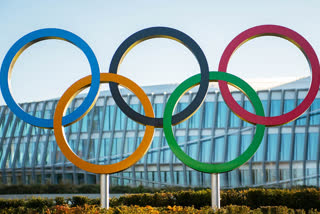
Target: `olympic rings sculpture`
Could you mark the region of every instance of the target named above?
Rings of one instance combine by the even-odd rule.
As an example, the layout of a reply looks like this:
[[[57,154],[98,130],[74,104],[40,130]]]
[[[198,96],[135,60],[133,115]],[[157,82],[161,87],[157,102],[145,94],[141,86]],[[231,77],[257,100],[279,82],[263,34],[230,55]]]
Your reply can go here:
[[[209,71],[207,60],[202,50],[194,40],[184,33],[175,29],[164,27],[154,27],[141,30],[128,37],[119,47],[113,56],[108,73],[100,73],[98,62],[93,52],[86,42],[73,33],[60,29],[42,29],[34,31],[22,37],[10,48],[3,61],[0,72],[0,88],[5,101],[12,112],[18,117],[28,123],[38,127],[54,129],[55,138],[59,147],[68,160],[78,167],[89,172],[101,174],[109,174],[125,170],[141,159],[150,147],[153,137],[155,127],[163,127],[166,139],[172,151],[184,164],[198,171],[209,173],[218,173],[230,171],[240,166],[249,160],[257,150],[261,143],[266,126],[276,126],[288,123],[296,119],[308,109],[317,95],[320,83],[320,65],[316,54],[311,45],[301,35],[290,29],[275,25],[261,25],[249,29],[241,33],[231,41],[224,51],[219,64],[218,71]],[[268,35],[280,37],[293,43],[303,52],[311,68],[312,78],[311,86],[304,100],[293,110],[283,115],[272,117],[265,117],[262,104],[256,92],[245,81],[231,74],[226,73],[229,60],[237,48],[246,42],[254,38]],[[15,101],[10,90],[12,69],[16,60],[25,49],[35,43],[47,39],[59,39],[72,43],[83,51],[89,62],[92,74],[73,83],[61,97],[56,107],[53,119],[44,119],[35,117],[25,112]],[[172,126],[180,123],[191,117],[201,105],[205,99],[210,81],[217,81],[226,104],[237,116],[246,121],[256,125],[256,131],[249,147],[239,156],[233,160],[219,164],[203,163],[191,158],[178,145],[172,132]],[[64,127],[76,122],[86,115],[93,107],[98,97],[100,83],[109,83],[112,96],[119,108],[131,119],[146,126],[144,137],[138,147],[129,157],[116,163],[107,165],[100,165],[87,162],[75,154],[69,146],[64,134]],[[159,37],[172,39],[181,43],[191,51],[198,61],[200,68],[200,73],[189,78],[180,84],[171,94],[165,108],[163,118],[155,118],[152,106],[145,92],[135,83],[127,78],[117,74],[120,63],[128,52],[136,45],[146,40]],[[119,84],[130,90],[138,97],[144,109],[145,115],[140,114],[131,108],[123,99],[118,88]],[[255,110],[255,114],[248,112],[235,101],[230,92],[227,84],[231,84],[243,92],[251,102]],[[172,116],[177,103],[184,93],[198,84],[199,89],[193,101],[182,111]],[[90,85],[89,92],[80,106],[70,114],[64,116],[68,106],[77,94]]]

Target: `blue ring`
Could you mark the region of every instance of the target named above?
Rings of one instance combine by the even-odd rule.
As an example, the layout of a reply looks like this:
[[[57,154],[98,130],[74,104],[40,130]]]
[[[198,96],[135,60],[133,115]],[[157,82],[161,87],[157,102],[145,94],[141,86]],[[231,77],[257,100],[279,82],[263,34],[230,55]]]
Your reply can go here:
[[[87,111],[94,102],[98,95],[100,84],[100,72],[98,62],[93,52],[87,43],[79,37],[71,32],[60,29],[50,28],[33,31],[20,39],[10,48],[3,61],[0,72],[0,86],[3,97],[7,105],[16,116],[26,122],[38,127],[49,128],[53,128],[53,119],[45,119],[34,117],[23,111],[23,109],[17,104],[12,96],[9,85],[11,80],[10,74],[15,61],[24,50],[33,44],[40,41],[50,39],[58,39],[67,41],[78,47],[86,56],[90,64],[92,79],[92,83],[88,94],[80,106],[70,114],[63,117],[62,125],[68,125],[80,119],[83,114]]]

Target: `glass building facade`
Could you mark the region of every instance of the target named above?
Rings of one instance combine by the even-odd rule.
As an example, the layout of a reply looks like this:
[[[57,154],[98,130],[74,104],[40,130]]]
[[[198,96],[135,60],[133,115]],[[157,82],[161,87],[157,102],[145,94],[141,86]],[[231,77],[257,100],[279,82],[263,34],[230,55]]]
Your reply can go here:
[[[245,164],[239,168],[232,171],[220,174],[221,188],[229,188],[249,186],[273,186],[288,187],[298,185],[319,186],[320,130],[320,92],[311,106],[300,118],[285,125],[267,128],[261,145],[253,157]],[[80,184],[85,183],[99,183],[99,175],[88,173],[76,167],[64,157],[56,143],[53,130],[34,127],[20,120],[5,106],[0,106],[0,182],[5,184],[64,183]],[[177,125],[173,128],[177,141],[181,147],[188,155],[197,160],[209,163],[220,163],[229,161],[240,155],[249,145],[255,132],[255,126],[245,122],[233,114],[224,102],[222,97],[216,88],[211,87],[203,104],[193,116],[184,122]],[[71,126],[65,127],[65,134],[71,148],[80,157],[90,162],[98,164],[108,164],[117,162],[129,156],[139,144],[144,134],[145,127],[133,121],[123,114],[116,105],[108,90],[100,93],[97,103],[87,116]],[[110,175],[111,185],[143,185],[156,187],[171,186],[198,186],[205,187],[210,186],[210,175],[193,170],[185,166],[171,151],[164,136],[163,129],[157,128],[151,145],[145,156],[133,166],[122,172]],[[292,110],[305,98],[308,88],[288,88],[284,87],[258,92],[263,104],[266,115],[277,116]],[[143,87],[149,97],[157,117],[162,117],[165,104],[171,92],[175,89],[176,85],[164,85],[160,86]],[[57,100],[59,99],[21,104],[22,109],[32,115],[43,118],[52,118]],[[136,96],[128,91],[122,90],[123,97],[130,106],[138,112],[144,113],[142,107]],[[198,89],[194,88],[182,97],[176,108],[177,112],[185,108],[195,96]],[[233,92],[233,96],[239,104],[253,113],[252,105],[241,92]],[[80,105],[85,95],[77,97],[69,107],[68,112],[72,111]]]

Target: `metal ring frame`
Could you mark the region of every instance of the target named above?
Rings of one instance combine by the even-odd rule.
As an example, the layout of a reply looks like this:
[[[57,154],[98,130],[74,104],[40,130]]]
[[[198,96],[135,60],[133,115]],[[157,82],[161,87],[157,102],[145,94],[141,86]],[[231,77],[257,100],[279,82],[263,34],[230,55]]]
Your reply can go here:
[[[119,47],[112,58],[109,73],[100,73],[98,63],[92,50],[82,39],[70,32],[59,29],[43,29],[32,32],[24,36],[13,45],[5,56],[0,72],[0,84],[2,95],[9,108],[21,119],[35,126],[46,128],[53,128],[57,143],[65,157],[78,167],[89,172],[101,174],[108,174],[125,170],[140,160],[147,151],[152,141],[155,127],[163,127],[166,138],[171,149],[184,164],[198,171],[210,173],[218,173],[230,171],[240,166],[250,159],[258,149],[264,134],[265,126],[281,125],[296,119],[309,108],[316,96],[320,83],[320,67],[318,59],[311,45],[299,34],[287,28],[275,25],[262,25],[247,30],[240,34],[228,45],[223,54],[220,61],[218,72],[209,72],[207,61],[204,54],[195,41],[185,34],[175,29],[164,27],[155,27],[142,30],[128,37]],[[290,112],[276,117],[265,117],[261,101],[255,91],[243,80],[233,75],[225,73],[227,69],[227,65],[231,56],[238,47],[250,39],[266,35],[278,36],[289,40],[302,50],[310,64],[312,75],[311,87],[306,97],[298,107]],[[11,95],[10,86],[10,79],[13,65],[21,53],[32,44],[45,39],[60,39],[72,43],[83,51],[88,59],[92,75],[83,78],[74,83],[62,96],[57,105],[53,120],[34,117],[23,111]],[[242,119],[257,125],[256,133],[249,147],[239,156],[233,160],[222,164],[216,164],[202,163],[193,159],[182,151],[175,140],[172,130],[172,125],[178,124],[192,116],[204,101],[208,89],[209,81],[218,81],[224,99],[229,108]],[[93,164],[82,159],[73,152],[65,138],[63,127],[71,124],[79,120],[87,114],[94,105],[98,96],[100,82],[109,83],[112,95],[119,108],[131,119],[146,126],[145,134],[138,148],[128,157],[120,162],[108,165],[101,165]],[[151,104],[147,96],[140,87],[130,80],[117,74],[119,65],[129,50],[139,43],[145,40],[160,37],[172,39],[184,44],[194,55],[198,61],[200,68],[200,73],[189,78],[179,85],[171,95],[166,105],[163,118],[155,118]],[[131,109],[121,96],[118,87],[118,83],[132,91],[139,99],[144,107],[145,115],[140,114]],[[243,92],[253,104],[256,114],[249,113],[234,100],[228,88],[227,83],[231,84]],[[195,98],[185,110],[172,116],[176,104],[182,95],[189,89],[196,85],[200,86]],[[82,104],[71,114],[64,116],[68,105],[79,92],[90,85],[90,90]]]

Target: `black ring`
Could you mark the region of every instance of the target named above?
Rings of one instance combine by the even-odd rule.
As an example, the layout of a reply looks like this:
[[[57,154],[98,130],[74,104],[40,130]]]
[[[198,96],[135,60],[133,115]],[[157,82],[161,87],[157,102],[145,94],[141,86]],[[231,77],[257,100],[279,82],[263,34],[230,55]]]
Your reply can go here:
[[[201,73],[201,79],[199,89],[195,97],[191,103],[184,110],[173,116],[172,121],[173,125],[177,124],[189,118],[198,108],[204,100],[208,89],[209,81],[209,70],[207,61],[205,56],[203,52],[199,46],[194,40],[184,33],[175,29],[164,27],[153,27],[144,29],[135,33],[126,39],[118,48],[112,58],[109,70],[109,73],[117,74],[120,63],[131,48],[143,41],[154,38],[167,38],[175,40],[179,42],[189,49],[193,54],[196,58],[199,64]],[[112,96],[114,100],[118,106],[128,117],[137,122],[144,125],[148,125],[156,127],[163,127],[163,118],[153,118],[147,117],[138,113],[131,108],[124,100],[121,95],[117,83],[111,83],[111,81],[109,85]]]

